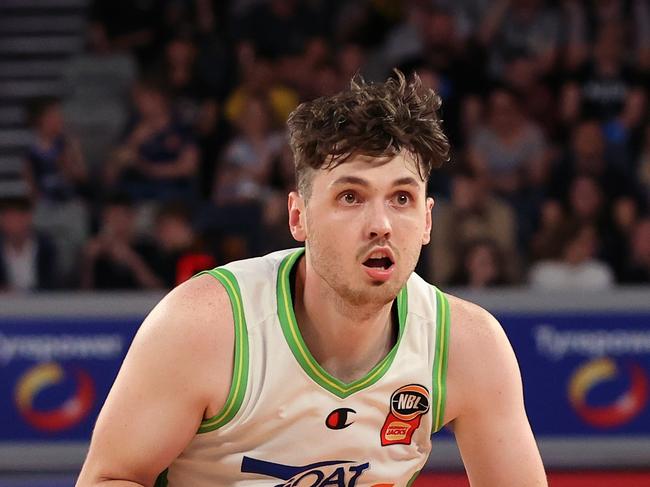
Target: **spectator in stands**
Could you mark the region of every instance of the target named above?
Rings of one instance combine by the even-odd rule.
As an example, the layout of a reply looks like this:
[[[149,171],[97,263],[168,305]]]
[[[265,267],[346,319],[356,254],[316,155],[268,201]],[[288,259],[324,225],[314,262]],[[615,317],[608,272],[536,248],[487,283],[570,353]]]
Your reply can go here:
[[[432,234],[431,243],[428,247],[428,259],[430,266],[429,278],[431,282],[444,283],[449,282],[454,272],[465,265],[461,251],[470,247],[474,241],[491,241],[503,258],[503,270],[509,281],[515,280],[518,273],[519,258],[516,247],[516,222],[514,213],[510,206],[498,198],[491,192],[484,179],[479,178],[469,170],[455,176],[452,181],[451,202],[438,201],[434,210],[435,230]]]
[[[632,18],[635,24],[636,43],[637,54],[636,58],[638,67],[641,71],[646,73],[650,72],[650,4],[645,0],[633,0],[633,11]]]
[[[641,23],[648,21],[644,19],[643,6],[638,4],[647,4],[646,0],[606,0],[585,2],[580,0],[565,0],[562,4],[566,18],[565,32],[567,43],[567,52],[565,56],[565,66],[571,72],[578,68],[586,61],[590,54],[590,48],[594,43],[604,26],[613,22],[621,25],[625,31],[632,33],[636,30],[634,24],[638,21],[637,14],[641,17]]]
[[[476,37],[480,28],[482,22],[490,6],[491,0],[464,0],[460,1],[448,0],[444,0],[435,2],[448,8],[454,16],[455,28],[457,30],[459,38],[465,43],[475,42]]]
[[[177,118],[180,125],[190,131],[195,138],[199,148],[200,160],[197,177],[198,185],[197,191],[203,197],[210,193],[213,170],[213,161],[228,137],[228,128],[223,116],[223,105],[222,100],[231,68],[228,64],[228,58],[224,54],[220,41],[215,38],[203,39],[200,44],[189,36],[176,36],[164,45],[163,56],[157,68],[160,78],[169,90],[172,111]]]
[[[107,155],[118,140],[128,118],[128,95],[137,74],[137,66],[130,53],[116,50],[107,35],[103,24],[94,21],[88,27],[86,41],[86,52],[73,57],[64,68],[63,79],[65,94],[63,100],[63,107],[66,121],[80,140],[82,150],[91,175],[97,176],[103,167]]]
[[[483,289],[489,287],[502,286],[513,283],[507,279],[505,269],[504,258],[500,251],[499,246],[492,240],[487,239],[471,242],[464,250],[463,248],[459,267],[456,272],[452,277],[449,284],[455,286],[464,286],[476,289]]]
[[[237,121],[236,134],[226,148],[220,161],[213,193],[213,198],[217,206],[229,205],[252,202],[263,202],[270,190],[271,182],[271,175],[274,162],[280,155],[285,143],[286,137],[284,133],[273,129],[274,125],[271,110],[265,99],[260,97],[248,97]]]
[[[450,9],[434,8],[428,2],[410,2],[408,21],[405,25],[415,29],[417,42],[414,48],[402,53],[392,62],[388,61],[386,71],[397,65],[405,72],[416,71],[422,78],[425,72],[431,73],[437,80],[436,91],[441,96],[445,110],[445,122],[450,139],[456,145],[458,138],[458,121],[459,105],[463,94],[483,88],[487,81],[482,75],[481,62],[484,56],[475,56],[475,51],[470,49],[459,39],[454,18]],[[385,49],[389,52],[396,49],[398,54],[402,48],[399,39],[389,38],[389,44]],[[398,46],[390,46],[391,41],[396,42]]]
[[[155,223],[155,249],[152,267],[163,282],[165,288],[171,288],[188,279],[198,272],[206,269],[210,269],[216,266],[216,261],[213,255],[205,250],[204,246],[192,227],[188,209],[183,204],[169,204],[161,208],[156,216]]]
[[[646,217],[638,222],[632,231],[630,247],[630,252],[623,272],[621,278],[621,282],[629,284],[650,284],[650,218]]]
[[[262,216],[262,231],[265,236],[260,252],[269,252],[289,247],[296,244],[287,225],[288,217],[287,194],[296,189],[293,156],[287,140],[282,149],[274,164],[271,191],[265,201]]]
[[[272,111],[273,124],[284,124],[292,110],[297,106],[299,100],[297,92],[278,81],[273,60],[258,56],[244,45],[240,45],[240,66],[242,79],[239,85],[233,89],[225,102],[225,116],[231,123],[236,124],[245,106],[247,98],[258,97],[265,99]]]
[[[636,164],[640,186],[642,199],[646,208],[650,208],[650,122],[645,127],[644,135],[641,150]]]
[[[601,253],[604,260],[611,266],[615,273],[618,281],[622,281],[624,277],[626,265],[629,259],[631,243],[633,239],[633,234],[639,220],[640,209],[637,200],[629,196],[623,196],[615,200],[611,208],[608,227],[601,233],[603,244],[603,250]]]
[[[499,0],[490,4],[479,30],[478,36],[481,43],[489,48],[490,56],[490,74],[499,80],[503,75],[504,59],[514,52],[521,52],[535,60],[536,68],[540,73],[549,73],[555,65],[557,56],[561,29],[560,18],[557,11],[542,0]]]
[[[500,87],[493,90],[489,96],[487,122],[476,130],[469,144],[468,153],[468,160],[473,169],[487,180],[490,188],[513,205],[517,216],[518,241],[520,246],[525,246],[532,235],[534,227],[533,223],[544,195],[545,186],[549,172],[549,152],[545,138],[540,128],[523,113],[517,94],[508,88]]]
[[[160,69],[162,81],[169,87],[173,113],[179,118],[179,122],[185,126],[193,127],[194,131],[203,136],[208,136],[213,132],[217,119],[217,107],[216,100],[211,96],[209,84],[201,77],[197,66],[198,50],[197,44],[187,37],[177,37],[167,42],[164,48],[164,55]]]
[[[579,176],[572,181],[569,189],[568,202],[570,210],[570,218],[572,226],[585,226],[592,225],[602,230],[606,216],[606,204],[601,187],[595,179],[587,176]]]
[[[533,237],[529,249],[531,262],[551,260],[560,258],[563,248],[566,239],[571,230],[571,225],[564,209],[559,201],[550,199],[543,203],[540,210],[540,219],[539,226]]]
[[[82,280],[81,284],[84,289],[110,290],[123,289],[156,289],[164,287],[164,282],[155,272],[152,265],[155,253],[154,245],[147,241],[137,237],[135,225],[135,213],[132,200],[128,196],[119,194],[110,197],[104,205],[98,234],[87,243],[84,249],[82,267]]]
[[[426,7],[419,16],[418,25],[420,49],[410,56],[401,58],[400,69],[406,72],[416,71],[424,80],[425,76],[431,76],[436,79],[435,90],[441,96],[445,110],[445,120],[446,130],[454,147],[459,144],[459,116],[461,99],[464,94],[483,89],[488,81],[482,75],[481,63],[484,57],[483,55],[476,56],[475,50],[469,48],[459,40],[453,15],[449,9]],[[392,68],[395,64],[387,67]]]
[[[160,240],[160,245],[133,237],[128,241],[151,274],[121,250],[96,252],[110,271],[107,279],[119,284],[97,283],[97,287],[167,287],[186,278],[208,261],[202,250],[215,249],[219,264],[287,246],[286,190],[292,187],[292,163],[277,127],[284,126],[288,114],[302,100],[344,88],[358,71],[367,79],[381,79],[399,62],[405,72],[414,70],[442,96],[444,121],[458,159],[469,160],[473,173],[445,171],[430,179],[429,191],[436,195],[432,241],[424,260],[431,281],[465,283],[515,282],[529,270],[520,268],[521,262],[559,262],[564,270],[609,282],[597,259],[604,260],[620,282],[643,282],[643,258],[631,258],[644,232],[637,229],[650,208],[650,135],[644,79],[650,71],[650,3],[646,0],[488,0],[328,1],[271,0],[138,2],[93,0],[87,53],[71,60],[64,72],[63,122],[56,99],[35,104],[33,114],[35,141],[28,154],[27,179],[33,189],[35,234],[49,237],[56,247],[57,286],[79,281],[78,255],[88,233],[88,203],[100,203],[103,192],[94,190],[94,169],[101,164],[108,189],[125,189],[138,201],[139,206],[112,214],[137,213],[137,223]],[[144,80],[134,88],[135,119],[124,129],[126,91],[136,75],[132,57],[149,73],[155,67],[160,82]],[[189,205],[195,228],[167,202],[180,199]],[[81,137],[81,156],[72,133]],[[117,129],[124,139],[113,143]],[[106,227],[98,209],[99,227]],[[492,272],[503,264],[503,273]]]
[[[626,252],[627,240],[630,230],[637,218],[637,203],[632,197],[622,197],[608,202],[597,179],[586,175],[575,177],[570,183],[568,193],[565,200],[567,211],[562,210],[559,200],[547,200],[542,207],[541,218],[541,225],[531,243],[531,256],[535,261],[560,258],[566,244],[566,239],[573,234],[575,228],[591,227],[597,231],[596,247],[594,255],[606,261],[619,276],[622,263],[622,258]]]
[[[274,58],[295,55],[301,52],[309,37],[321,30],[319,19],[314,14],[309,2],[301,2],[297,0],[271,0],[267,2],[261,2],[253,8],[243,19],[236,32],[240,40],[245,40],[251,43],[255,53],[266,53]]]
[[[614,282],[614,275],[609,266],[596,258],[597,249],[599,245],[597,232],[595,226],[585,225],[583,226],[573,226],[570,232],[562,243],[562,252],[559,259],[541,261],[533,265],[530,271],[529,280],[533,288],[547,290],[565,290],[569,289],[584,290],[601,290],[609,288]]]
[[[93,0],[90,9],[90,16],[91,20],[102,23],[109,37],[117,49],[130,52],[134,54],[142,68],[147,68],[155,60],[160,48],[164,28],[165,6],[170,2],[133,2],[129,0]]]
[[[312,37],[305,44],[302,51],[292,56],[286,56],[277,60],[274,64],[275,79],[281,84],[292,87],[300,99],[311,99],[333,90],[337,91],[341,87],[341,83],[332,48],[325,38],[318,37]]]
[[[57,275],[61,276],[64,285],[75,271],[74,267],[78,254],[88,234],[88,210],[83,199],[88,181],[88,173],[80,147],[79,140],[68,131],[62,113],[60,101],[54,97],[35,100],[31,107],[30,119],[34,137],[33,141],[27,151],[25,170],[26,180],[31,190],[31,198],[35,202],[34,215],[34,223],[37,230],[46,234],[53,240],[59,257]]]
[[[646,96],[639,73],[625,61],[625,45],[622,24],[613,21],[601,26],[592,55],[569,82],[565,83],[562,94],[561,113],[565,122],[570,125],[582,118],[595,118],[603,125],[605,138],[617,163],[626,168],[630,167],[628,142],[633,132],[638,129],[643,120],[645,110]]]
[[[555,95],[552,88],[539,70],[534,58],[521,52],[515,52],[504,58],[504,83],[516,93],[521,101],[522,111],[538,124],[547,137],[558,138],[559,133]]]
[[[494,190],[505,196],[514,197],[534,181],[534,175],[548,165],[547,145],[543,134],[537,125],[526,117],[521,108],[518,96],[510,89],[502,87],[492,91],[489,98],[487,123],[476,132],[469,145],[469,161],[474,170],[486,177]]]
[[[611,201],[620,196],[634,193],[633,186],[623,169],[610,162],[607,157],[603,130],[600,124],[594,119],[588,119],[578,123],[572,131],[570,137],[570,146],[555,165],[547,193],[552,197],[561,200],[567,197],[570,185],[577,176],[585,176],[595,179],[602,190],[607,201]]]
[[[382,71],[388,71],[391,67],[403,64],[410,60],[422,58],[426,49],[425,41],[435,10],[431,2],[421,1],[404,2],[404,7],[402,15],[402,21],[388,31],[387,37],[383,46],[381,60],[383,62]]]
[[[56,261],[56,253],[53,243],[46,235],[40,234],[36,231],[33,222],[33,210],[29,198],[25,196],[0,201],[0,291],[19,292],[27,291],[46,290],[56,287],[57,270]]]
[[[608,202],[604,197],[602,188],[595,179],[587,177],[577,177],[571,187],[569,199],[570,209],[569,225],[573,227],[578,226],[592,226],[596,229],[598,238],[597,242],[596,255],[603,260],[619,275],[624,262],[624,257],[627,253],[628,241],[637,218],[638,206],[636,199],[631,196],[621,196],[614,200]]]
[[[116,150],[107,167],[106,180],[109,188],[114,187],[129,194],[134,199],[161,202],[175,200],[192,201],[197,197],[196,184],[196,173],[199,161],[199,154],[191,130],[181,124],[172,111],[170,97],[164,86],[157,81],[141,80],[134,89],[134,99],[137,110],[137,117],[127,132],[123,142]]]
[[[589,54],[589,43],[588,34],[589,28],[586,8],[585,3],[579,0],[567,0],[561,3],[563,26],[563,54],[561,60],[565,71],[570,72],[576,71],[586,60]]]
[[[248,250],[240,253],[253,252],[265,244],[258,237],[264,223],[264,210],[268,199],[273,196],[272,185],[272,176],[286,142],[286,135],[274,129],[271,109],[264,98],[257,97],[248,97],[236,125],[236,134],[226,147],[218,164],[212,195],[213,205],[209,208],[201,226],[208,226],[210,233],[217,232],[222,239],[224,235],[236,234],[244,238],[237,241],[245,243]]]

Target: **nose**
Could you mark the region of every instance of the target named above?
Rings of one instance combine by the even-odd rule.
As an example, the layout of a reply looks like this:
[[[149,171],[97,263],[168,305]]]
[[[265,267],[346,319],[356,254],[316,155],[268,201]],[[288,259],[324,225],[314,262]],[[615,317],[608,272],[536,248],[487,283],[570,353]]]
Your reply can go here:
[[[368,206],[367,223],[367,227],[366,234],[370,240],[379,239],[387,239],[391,237],[392,231],[392,226],[388,210],[389,210],[384,202],[380,201]]]

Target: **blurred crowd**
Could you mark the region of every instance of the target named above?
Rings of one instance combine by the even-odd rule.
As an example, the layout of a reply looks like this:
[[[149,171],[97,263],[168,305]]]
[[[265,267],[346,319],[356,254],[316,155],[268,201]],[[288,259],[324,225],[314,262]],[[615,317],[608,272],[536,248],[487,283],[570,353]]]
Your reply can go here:
[[[287,228],[286,195],[294,186],[292,157],[287,144],[285,122],[289,113],[302,101],[344,90],[357,72],[370,81],[383,81],[395,66],[409,75],[415,72],[443,98],[442,119],[453,146],[452,162],[432,174],[429,190],[435,201],[432,243],[424,248],[418,271],[436,285],[474,287],[528,285],[543,289],[605,289],[616,284],[650,284],[650,125],[648,93],[650,66],[650,2],[643,0],[164,0],[158,1],[96,0],[90,9],[85,53],[71,59],[64,72],[64,96],[33,100],[29,111],[34,143],[24,155],[26,194],[3,201],[0,208],[0,290],[169,288],[204,268],[294,245]]]

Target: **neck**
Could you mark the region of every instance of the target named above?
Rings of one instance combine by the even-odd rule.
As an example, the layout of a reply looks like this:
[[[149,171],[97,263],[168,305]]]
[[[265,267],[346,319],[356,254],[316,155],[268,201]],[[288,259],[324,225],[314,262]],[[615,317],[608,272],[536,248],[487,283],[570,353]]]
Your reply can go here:
[[[395,341],[394,327],[391,310],[393,304],[361,306],[347,302],[312,271],[307,273],[306,256],[297,265],[295,288],[295,314],[303,338],[312,355],[328,373],[345,382],[351,382],[364,376],[388,354]]]

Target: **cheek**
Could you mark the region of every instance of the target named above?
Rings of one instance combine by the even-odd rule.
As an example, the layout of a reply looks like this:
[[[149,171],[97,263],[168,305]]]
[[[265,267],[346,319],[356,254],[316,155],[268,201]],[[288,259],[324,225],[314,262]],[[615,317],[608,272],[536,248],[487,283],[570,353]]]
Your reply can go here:
[[[399,231],[409,242],[418,241],[418,243],[421,236],[425,231],[427,224],[426,217],[418,214],[419,215],[414,215],[408,218],[405,218],[401,221]]]

